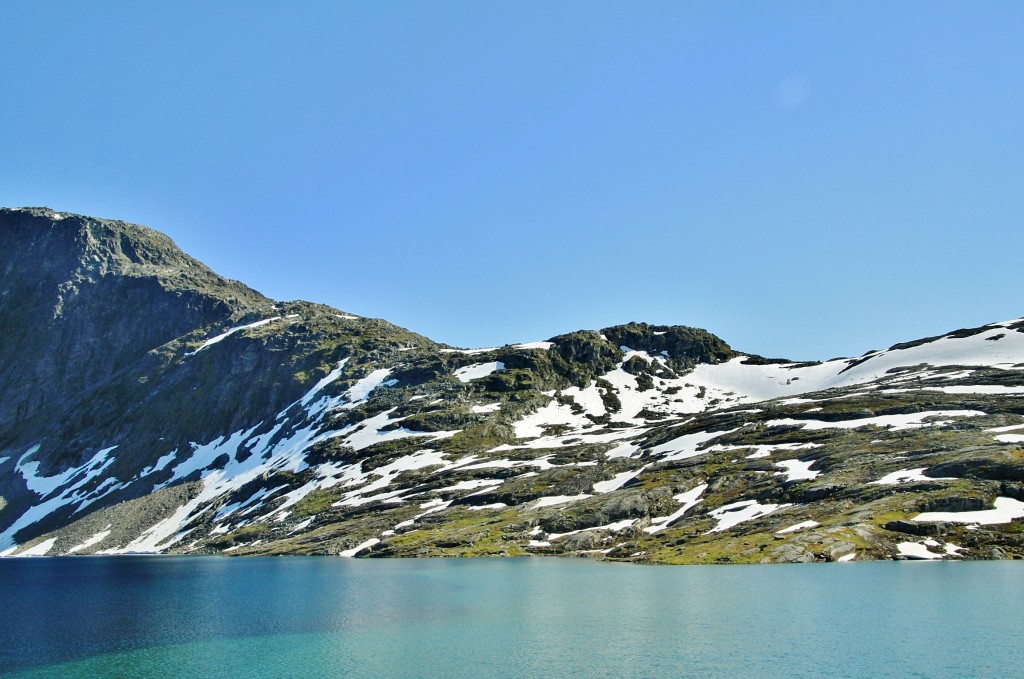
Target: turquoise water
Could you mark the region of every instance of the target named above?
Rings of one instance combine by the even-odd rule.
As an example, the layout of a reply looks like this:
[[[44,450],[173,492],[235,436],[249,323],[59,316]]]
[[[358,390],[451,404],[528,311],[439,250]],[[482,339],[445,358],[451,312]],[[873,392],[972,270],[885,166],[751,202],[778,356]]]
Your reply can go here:
[[[645,567],[554,559],[434,560],[345,560],[332,558],[102,557],[0,560],[0,673],[5,677],[664,677],[1018,677],[1024,666],[1024,562],[815,564],[786,566]]]

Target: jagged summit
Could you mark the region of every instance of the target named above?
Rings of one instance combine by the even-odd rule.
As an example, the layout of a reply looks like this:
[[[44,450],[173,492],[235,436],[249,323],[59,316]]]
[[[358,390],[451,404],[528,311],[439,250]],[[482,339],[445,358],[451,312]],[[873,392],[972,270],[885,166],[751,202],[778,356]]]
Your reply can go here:
[[[224,279],[197,260],[182,252],[168,236],[145,226],[54,211],[48,208],[0,208],[0,237],[15,261],[28,256],[28,262],[37,266],[40,277],[59,279],[71,282],[78,280],[94,280],[109,275],[133,277],[153,277],[183,288],[193,288],[228,298],[235,297],[253,304],[263,304],[270,300],[240,283]]]
[[[4,254],[0,278],[0,313],[8,330],[0,338],[0,389],[5,396],[0,407],[0,440],[8,439],[20,424],[38,417],[52,421],[54,412],[75,412],[74,402],[109,383],[123,373],[148,372],[149,353],[196,330],[262,317],[274,309],[274,303],[241,283],[225,279],[178,249],[170,238],[147,227],[56,212],[46,208],[0,209],[0,248]]]
[[[704,329],[635,323],[559,335],[546,341],[484,349],[451,348],[379,319],[363,318],[310,302],[273,302],[244,285],[221,277],[178,249],[168,237],[144,227],[33,208],[0,211],[0,473],[0,552],[17,555],[149,552],[260,554],[303,553],[382,556],[587,554],[602,558],[678,563],[1024,556],[1018,521],[1024,510],[1024,320],[1008,321],[898,345],[853,359],[800,363],[741,353]]]

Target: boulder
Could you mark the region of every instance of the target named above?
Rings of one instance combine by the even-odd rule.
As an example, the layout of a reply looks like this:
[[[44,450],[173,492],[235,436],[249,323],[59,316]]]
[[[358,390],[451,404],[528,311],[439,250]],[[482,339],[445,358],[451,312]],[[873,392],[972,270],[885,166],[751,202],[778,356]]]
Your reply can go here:
[[[585,531],[567,537],[557,543],[566,551],[579,551],[598,549],[607,535],[601,531]]]

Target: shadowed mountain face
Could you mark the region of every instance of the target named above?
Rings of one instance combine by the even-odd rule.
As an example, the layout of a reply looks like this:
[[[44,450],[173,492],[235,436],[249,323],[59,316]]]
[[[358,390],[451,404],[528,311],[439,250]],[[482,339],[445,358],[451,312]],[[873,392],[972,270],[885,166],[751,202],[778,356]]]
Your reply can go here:
[[[0,552],[8,555],[122,553],[340,554],[346,556],[462,556],[583,553],[598,558],[667,563],[767,562],[907,558],[1003,558],[1024,556],[1024,321],[1007,321],[823,363],[796,363],[740,353],[703,329],[637,323],[562,335],[543,342],[479,350],[450,348],[396,326],[306,302],[275,303],[240,283],[224,279],[180,251],[166,236],[144,227],[38,209],[0,210]]]
[[[145,356],[147,352],[201,327],[270,308],[273,303],[239,283],[227,281],[178,250],[166,236],[142,227],[69,215],[57,220],[49,210],[3,211],[0,221],[0,246],[4,255],[0,275],[0,309],[6,330],[0,338],[0,357],[3,363],[0,386],[5,397],[0,412],[0,426],[6,431],[44,409],[64,407],[68,400],[96,386]]]

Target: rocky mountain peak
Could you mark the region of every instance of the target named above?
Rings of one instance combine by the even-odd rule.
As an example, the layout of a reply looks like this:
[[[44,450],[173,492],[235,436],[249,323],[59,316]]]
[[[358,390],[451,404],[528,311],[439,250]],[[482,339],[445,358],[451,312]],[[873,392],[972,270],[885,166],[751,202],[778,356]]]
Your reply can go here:
[[[0,432],[37,414],[43,407],[56,408],[109,378],[150,351],[193,330],[272,309],[273,303],[244,285],[224,279],[178,249],[171,239],[152,229],[126,223],[55,212],[46,208],[0,209],[0,313],[11,330],[0,335],[0,359],[6,367],[0,375],[0,388],[6,396],[0,406]]]
[[[706,330],[684,326],[661,326],[632,322],[627,324],[605,328],[600,332],[613,343],[637,351],[641,351],[653,355],[665,355],[669,357],[676,368],[680,370],[690,368],[699,363],[719,363],[730,359],[738,355],[726,342]]]

